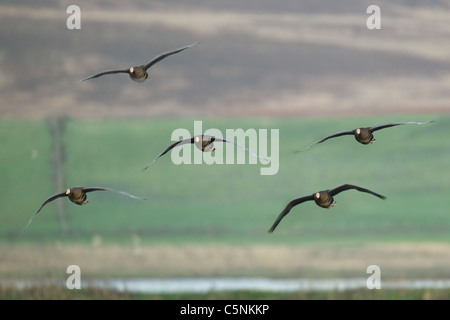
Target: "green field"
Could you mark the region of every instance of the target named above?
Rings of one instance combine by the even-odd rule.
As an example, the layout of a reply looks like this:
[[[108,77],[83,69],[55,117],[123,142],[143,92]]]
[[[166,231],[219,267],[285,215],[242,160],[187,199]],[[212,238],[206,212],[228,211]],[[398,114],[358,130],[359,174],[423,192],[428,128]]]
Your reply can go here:
[[[113,193],[101,192],[88,194],[89,205],[79,207],[62,198],[48,204],[34,220],[25,233],[19,233],[43,201],[55,192],[55,176],[53,157],[53,138],[47,121],[0,119],[0,135],[2,142],[0,149],[0,194],[1,208],[0,243],[50,243],[56,240],[84,243],[90,242],[93,236],[98,235],[107,243],[129,243],[132,236],[139,236],[143,243],[213,243],[242,244],[353,243],[407,241],[450,241],[450,217],[448,209],[450,203],[450,116],[428,114],[408,115],[338,118],[264,118],[188,119],[183,118],[153,119],[86,120],[67,119],[61,137],[64,144],[63,175],[66,186],[103,186],[121,190],[147,198],[144,202]],[[170,144],[172,131],[182,127],[193,133],[193,120],[203,120],[203,129],[216,128],[224,133],[226,129],[280,129],[279,173],[272,176],[259,175],[262,164],[216,165],[173,165],[170,153],[161,158],[147,170],[142,170],[152,159]],[[340,185],[346,183],[356,184],[387,196],[386,201],[353,190],[337,195],[337,207],[325,211],[311,202],[295,207],[270,236],[267,231],[286,204],[294,198]],[[395,127],[375,132],[376,143],[364,147],[349,136],[329,140],[306,151],[293,153],[330,133],[392,121],[424,121],[437,119],[433,124]],[[66,207],[68,231],[62,234],[59,222],[56,201],[62,201]]]

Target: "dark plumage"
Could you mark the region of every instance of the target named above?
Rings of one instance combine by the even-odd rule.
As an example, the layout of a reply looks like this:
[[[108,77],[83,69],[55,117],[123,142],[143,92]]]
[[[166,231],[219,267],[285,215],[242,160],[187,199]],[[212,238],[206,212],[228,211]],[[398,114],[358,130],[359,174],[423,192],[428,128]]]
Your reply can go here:
[[[225,142],[233,144],[245,150],[256,157],[268,161],[268,159],[260,156],[254,152],[243,146],[232,141],[220,138],[217,138],[213,136],[203,135],[199,135],[193,137],[178,141],[172,144],[168,147],[155,158],[152,162],[147,165],[144,169],[145,170],[151,165],[159,158],[164,155],[175,147],[178,146],[189,143],[194,144],[197,148],[203,152],[212,152],[215,150],[213,142]]]
[[[135,199],[140,199],[144,200],[144,198],[138,197],[122,191],[119,191],[107,188],[99,187],[75,187],[68,189],[64,192],[54,195],[45,200],[43,203],[35,213],[30,219],[24,230],[28,228],[32,220],[41,210],[46,204],[58,198],[62,197],[66,197],[72,202],[81,206],[88,203],[86,193],[97,191],[110,191],[125,195]]]
[[[367,189],[358,186],[347,184],[345,184],[331,190],[326,190],[317,192],[311,195],[295,199],[288,203],[282,212],[281,212],[272,226],[267,232],[272,233],[280,222],[290,211],[294,207],[306,201],[314,200],[317,205],[323,208],[328,208],[333,207],[336,203],[333,197],[341,192],[351,189],[354,189],[363,192],[369,193],[382,199],[386,199],[386,197]]]
[[[408,122],[386,123],[371,127],[367,127],[359,128],[352,130],[339,132],[328,136],[320,140],[315,142],[302,150],[308,149],[315,145],[323,142],[329,139],[345,135],[353,135],[358,142],[362,144],[372,144],[375,140],[373,133],[375,131],[391,127],[400,125],[423,124],[427,124],[435,121],[433,119],[432,121],[422,122]]]
[[[89,76],[79,81],[81,82],[109,74],[126,73],[130,76],[131,79],[137,82],[143,82],[149,80],[149,76],[147,72],[148,69],[155,64],[171,55],[178,53],[195,45],[199,43],[200,42],[181,48],[175,50],[161,54],[157,56],[147,63],[143,65],[131,67],[127,69],[122,69],[103,71],[94,75]]]

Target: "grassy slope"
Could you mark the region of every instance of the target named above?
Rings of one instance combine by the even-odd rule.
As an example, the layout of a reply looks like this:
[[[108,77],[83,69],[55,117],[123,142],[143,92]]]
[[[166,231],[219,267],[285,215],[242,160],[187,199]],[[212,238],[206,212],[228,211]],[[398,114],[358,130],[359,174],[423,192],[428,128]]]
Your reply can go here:
[[[276,176],[260,176],[259,165],[193,165],[177,166],[172,163],[168,153],[146,171],[141,170],[169,144],[172,130],[183,127],[193,132],[193,119],[159,119],[92,121],[69,121],[64,136],[66,147],[65,177],[67,185],[106,186],[146,197],[145,202],[110,193],[91,193],[88,206],[79,207],[67,202],[70,232],[66,240],[89,241],[95,233],[113,242],[129,241],[132,235],[140,235],[143,241],[161,242],[256,243],[352,242],[379,241],[448,241],[450,225],[447,209],[448,205],[450,145],[448,141],[450,117],[430,115],[400,115],[365,118],[361,117],[341,119],[249,119],[204,120],[203,129],[217,128],[224,132],[226,128],[280,128],[280,170]],[[3,206],[0,239],[18,240],[17,233],[45,198],[53,193],[50,135],[45,123],[1,120],[0,134],[4,143],[0,151],[2,162],[0,187]],[[343,184],[352,183],[369,188],[388,197],[386,201],[355,191],[349,191],[336,196],[337,206],[329,211],[308,203],[296,207],[280,224],[273,235],[265,233],[287,202],[294,198]],[[356,143],[352,137],[337,138],[300,153],[292,152],[324,136],[338,131],[385,122],[427,120],[432,118],[440,120],[432,125],[396,127],[376,132],[376,144],[367,147]],[[50,241],[61,238],[54,205],[50,204],[44,208],[21,240],[26,241],[39,239]],[[32,161],[30,153],[37,149],[39,156]]]

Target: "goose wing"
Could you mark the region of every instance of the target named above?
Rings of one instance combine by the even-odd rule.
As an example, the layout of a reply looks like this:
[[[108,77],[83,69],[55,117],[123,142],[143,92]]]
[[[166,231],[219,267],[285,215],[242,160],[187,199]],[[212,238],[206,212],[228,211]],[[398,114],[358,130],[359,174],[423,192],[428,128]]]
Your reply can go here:
[[[385,199],[386,199],[386,197],[377,193],[374,192],[368,189],[353,185],[349,184],[345,184],[329,191],[330,196],[334,196],[342,192],[350,189],[354,189],[359,191],[362,192],[368,193],[378,197],[378,198]]]
[[[233,141],[221,138],[216,138],[215,136],[214,141],[224,142],[236,145],[238,147],[248,152],[254,156],[258,158],[262,159],[266,161],[268,161],[270,160],[266,158],[259,155],[253,151]]]
[[[121,194],[132,198],[136,199],[147,200],[144,198],[140,197],[130,194],[126,192],[113,189],[109,188],[97,187],[86,187],[88,188],[83,188],[83,190],[85,193],[97,191],[109,191]]]
[[[50,202],[51,202],[56,199],[61,197],[65,197],[68,195],[64,192],[62,193],[56,194],[46,199],[39,208],[30,219],[29,221],[23,230],[27,229],[30,224],[32,220],[41,210],[44,206]]]
[[[372,127],[370,127],[370,131],[374,132],[375,131],[391,127],[401,125],[412,125],[414,124],[419,125],[431,123],[436,121],[434,120],[430,120],[432,121],[420,122],[397,122],[380,124]]]
[[[338,132],[334,134],[332,134],[320,140],[319,140],[304,148],[301,150],[306,150],[317,144],[321,143],[329,139],[345,135],[353,135],[354,130],[350,130],[348,131],[344,131]],[[298,151],[297,151],[295,152],[300,152]]]
[[[163,53],[155,57],[150,61],[146,64],[144,65],[144,69],[147,71],[150,67],[164,59],[171,55],[178,53],[195,45],[199,43],[200,42],[198,42],[191,45],[187,46],[171,51]]]
[[[314,195],[309,195],[311,196],[307,196],[295,199],[289,202],[287,205],[279,215],[272,226],[267,232],[272,233],[284,217],[289,213],[292,208],[306,201],[309,201],[314,199]]]
[[[129,69],[123,69],[121,70],[111,70],[103,71],[94,75],[89,76],[83,79],[78,81],[79,82],[83,82],[87,80],[94,79],[92,78],[97,78],[104,75],[110,74],[127,73],[128,75]]]
[[[189,143],[194,143],[194,138],[186,138],[188,139],[181,140],[176,142],[172,144],[168,147],[162,152],[150,163],[142,170],[145,170],[151,165],[159,158],[164,155],[175,147],[181,145]]]

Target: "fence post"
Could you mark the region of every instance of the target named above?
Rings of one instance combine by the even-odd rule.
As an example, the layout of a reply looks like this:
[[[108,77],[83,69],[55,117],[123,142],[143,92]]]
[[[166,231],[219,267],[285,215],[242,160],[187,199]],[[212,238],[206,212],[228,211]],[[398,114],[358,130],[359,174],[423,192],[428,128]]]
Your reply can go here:
[[[65,130],[66,118],[61,116],[56,116],[49,118],[48,122],[51,131],[53,143],[53,153],[52,162],[54,166],[54,173],[53,177],[54,183],[54,192],[59,193],[63,192],[66,188],[63,169],[64,157],[64,144],[62,140],[62,136]],[[62,234],[67,234],[68,230],[67,216],[65,202],[63,201],[56,201],[57,209],[57,216],[60,226],[60,230]]]

